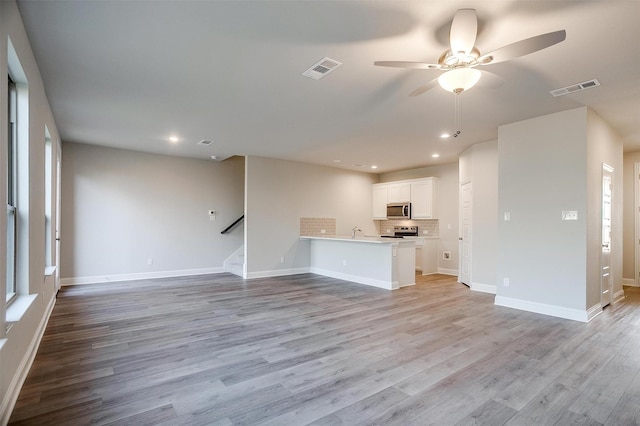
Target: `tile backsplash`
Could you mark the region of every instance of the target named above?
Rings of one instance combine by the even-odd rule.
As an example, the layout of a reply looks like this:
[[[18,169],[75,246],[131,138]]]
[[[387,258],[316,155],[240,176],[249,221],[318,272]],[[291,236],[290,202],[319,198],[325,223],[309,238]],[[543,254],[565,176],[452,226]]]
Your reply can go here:
[[[300,218],[300,236],[321,236],[325,235],[328,236],[332,235],[336,235],[336,218]],[[323,233],[322,231],[326,231]]]
[[[418,226],[418,231],[420,236],[431,237],[439,237],[439,219],[433,219],[431,220],[376,220],[375,222],[379,234],[383,235],[388,234],[393,234],[393,226]],[[427,234],[423,233],[427,230]]]

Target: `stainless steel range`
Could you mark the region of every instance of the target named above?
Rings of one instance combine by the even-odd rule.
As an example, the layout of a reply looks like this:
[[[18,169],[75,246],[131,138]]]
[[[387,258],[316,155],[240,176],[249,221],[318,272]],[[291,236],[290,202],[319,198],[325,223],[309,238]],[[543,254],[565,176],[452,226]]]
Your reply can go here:
[[[394,226],[394,231],[393,235],[381,235],[381,237],[388,238],[402,238],[405,236],[418,236],[418,226]]]

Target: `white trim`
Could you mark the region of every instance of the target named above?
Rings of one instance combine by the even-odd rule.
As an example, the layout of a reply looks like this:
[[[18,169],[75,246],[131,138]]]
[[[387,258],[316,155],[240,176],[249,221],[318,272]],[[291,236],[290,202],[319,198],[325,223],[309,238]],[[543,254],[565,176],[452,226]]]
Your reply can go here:
[[[633,183],[634,193],[634,211],[635,237],[633,246],[634,250],[634,278],[633,280],[635,284],[626,284],[640,287],[640,278],[639,280],[640,271],[640,221],[639,217],[640,213],[640,162],[634,162],[634,169]]]
[[[248,272],[245,275],[245,279],[267,278],[272,277],[293,275],[307,273],[311,270],[307,267],[300,268],[282,269],[266,271]],[[246,262],[245,265],[246,268]]]
[[[613,302],[611,303],[617,303],[625,299],[625,297],[626,297],[623,289],[621,290],[620,290],[613,295]]]
[[[15,298],[11,304],[6,308],[5,318],[7,323],[12,323],[20,321],[29,308],[37,298],[38,294],[32,294],[28,295],[21,295]]]
[[[603,310],[600,304],[596,304],[587,310],[587,322],[591,321],[594,318],[603,312]]]
[[[624,278],[623,281],[623,285],[628,286],[636,287],[640,287],[640,285],[638,285],[634,279]]]
[[[458,276],[458,270],[456,269],[450,269],[442,268],[438,268],[438,269],[437,273],[440,274],[450,275],[454,276]]]
[[[313,267],[309,268],[311,273],[317,274],[343,280],[371,286],[389,290],[399,289],[399,281],[390,281],[378,280],[371,278],[355,275],[342,273],[330,270]],[[406,285],[416,285],[414,283]]]
[[[496,296],[495,301],[495,305],[531,312],[567,319],[583,322],[588,322],[590,318],[587,311],[580,310],[528,301],[524,300],[509,298],[501,296]]]
[[[493,294],[497,294],[497,287],[496,285],[492,285],[472,282],[470,288],[470,289],[474,291]]]
[[[166,271],[135,273],[99,276],[64,278],[61,279],[61,285],[64,286],[70,285],[91,284],[113,282],[138,280],[160,278],[164,278],[199,275],[216,274],[223,273],[225,272],[223,267],[218,267],[214,268],[208,268]]]
[[[7,387],[6,392],[0,406],[0,424],[4,425],[8,423],[9,419],[19,395],[28,373],[32,365],[43,336],[48,322],[56,302],[56,298],[52,297],[29,346],[22,359],[19,366]]]

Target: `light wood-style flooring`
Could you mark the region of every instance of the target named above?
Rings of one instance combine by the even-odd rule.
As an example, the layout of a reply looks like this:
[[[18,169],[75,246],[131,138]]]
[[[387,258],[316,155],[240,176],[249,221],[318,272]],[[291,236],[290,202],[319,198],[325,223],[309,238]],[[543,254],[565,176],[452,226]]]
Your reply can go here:
[[[640,289],[625,287],[627,299],[614,305],[587,324],[494,306],[492,295],[474,292],[447,276],[439,275],[423,278],[417,285],[392,292],[311,274],[245,281],[229,274],[67,287],[62,288],[38,353],[13,412],[10,424],[21,425],[360,425],[636,425],[640,423]]]

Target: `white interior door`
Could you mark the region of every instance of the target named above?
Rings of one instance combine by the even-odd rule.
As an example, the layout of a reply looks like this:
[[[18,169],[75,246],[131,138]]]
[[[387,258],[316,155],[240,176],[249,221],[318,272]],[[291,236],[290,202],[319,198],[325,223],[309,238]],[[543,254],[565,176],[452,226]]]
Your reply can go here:
[[[461,235],[459,238],[459,246],[460,260],[458,281],[471,287],[471,270],[472,252],[471,248],[472,240],[472,182],[468,181],[461,184],[460,193],[460,225]]]
[[[613,168],[603,163],[602,178],[602,226],[601,249],[601,306],[604,307],[611,303],[612,299],[612,288],[611,251],[612,202],[613,184]]]

